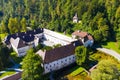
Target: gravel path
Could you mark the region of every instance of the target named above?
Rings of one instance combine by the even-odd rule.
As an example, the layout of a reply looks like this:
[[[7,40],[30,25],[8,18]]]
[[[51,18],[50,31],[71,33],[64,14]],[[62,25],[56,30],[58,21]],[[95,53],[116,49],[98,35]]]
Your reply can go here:
[[[102,48],[95,48],[98,50],[110,55],[115,57],[116,59],[120,61],[120,54],[110,49]]]

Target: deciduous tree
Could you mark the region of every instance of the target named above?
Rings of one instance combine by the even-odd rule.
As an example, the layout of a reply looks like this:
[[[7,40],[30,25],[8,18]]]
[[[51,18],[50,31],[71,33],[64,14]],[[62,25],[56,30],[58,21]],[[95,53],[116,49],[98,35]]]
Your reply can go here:
[[[87,53],[87,48],[83,46],[78,46],[75,50],[76,62],[78,65],[81,65],[85,62]]]
[[[118,68],[116,64],[114,63],[112,62],[114,61],[108,60],[103,60],[99,62],[96,69],[95,69],[91,72],[91,76],[92,80],[119,80],[120,78],[120,73]]]
[[[23,66],[22,67],[23,71],[22,76],[22,80],[42,80],[42,74],[44,70],[43,71],[42,63],[42,59],[39,55],[35,54],[33,49],[31,49],[27,51],[27,54],[23,60],[23,65],[22,63]]]

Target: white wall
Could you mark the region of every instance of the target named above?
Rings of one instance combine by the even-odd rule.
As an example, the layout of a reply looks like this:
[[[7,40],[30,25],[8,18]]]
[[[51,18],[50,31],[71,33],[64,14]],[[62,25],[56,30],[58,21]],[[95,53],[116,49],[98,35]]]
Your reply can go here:
[[[38,46],[39,42],[39,38],[37,37],[35,37],[34,41],[35,47]]]
[[[59,44],[64,45],[70,44],[70,42],[62,40],[58,38],[48,34],[44,34],[44,37],[48,40],[55,43],[55,44]]]
[[[18,57],[20,57],[26,55],[27,49],[28,51],[30,47],[28,46],[24,46],[26,47],[18,48]]]
[[[65,58],[57,60],[47,64],[44,64],[44,70],[45,70],[43,74],[49,73],[49,72],[53,71],[58,70],[71,64],[75,62],[75,55],[70,55],[72,56],[69,56]]]
[[[18,52],[18,51],[16,47],[15,48],[14,44],[11,43],[12,47],[17,54]]]
[[[17,47],[20,39],[18,36],[16,39],[12,38],[10,40],[11,45],[13,46],[14,44],[14,47]]]
[[[34,35],[35,37],[42,38],[43,37],[43,33],[38,34]]]
[[[73,19],[73,23],[77,23],[78,21],[78,19]]]
[[[73,37],[69,37],[65,35],[63,35],[59,33],[46,29],[44,29],[44,34],[47,34],[55,37],[60,39],[61,40],[65,41],[72,42],[75,40],[71,38]]]

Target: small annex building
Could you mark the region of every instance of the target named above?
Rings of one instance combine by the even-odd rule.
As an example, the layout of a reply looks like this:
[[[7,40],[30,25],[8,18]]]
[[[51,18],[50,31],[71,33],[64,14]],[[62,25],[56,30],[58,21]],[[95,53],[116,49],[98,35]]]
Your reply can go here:
[[[94,42],[94,40],[91,34],[89,34],[89,33],[78,30],[79,31],[76,31],[72,33],[72,37],[73,39],[77,39],[81,40],[84,46],[87,47],[92,47],[92,46]]]

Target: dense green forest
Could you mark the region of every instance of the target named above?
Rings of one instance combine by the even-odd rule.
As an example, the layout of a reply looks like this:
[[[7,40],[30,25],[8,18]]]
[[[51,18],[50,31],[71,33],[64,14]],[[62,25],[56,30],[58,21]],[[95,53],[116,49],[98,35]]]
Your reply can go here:
[[[1,26],[0,24],[1,32],[2,33],[8,33],[10,34],[23,31],[26,31],[26,27],[30,27],[33,29],[40,27],[46,28],[60,32],[64,32],[64,30],[67,34],[71,34],[73,31],[77,30],[81,30],[86,31],[93,35],[96,41],[100,42],[103,41],[112,41],[110,40],[116,41],[120,41],[120,0],[0,0],[0,20]],[[73,23],[72,21],[73,17],[77,12],[78,16],[78,17],[81,22],[82,23]]]

